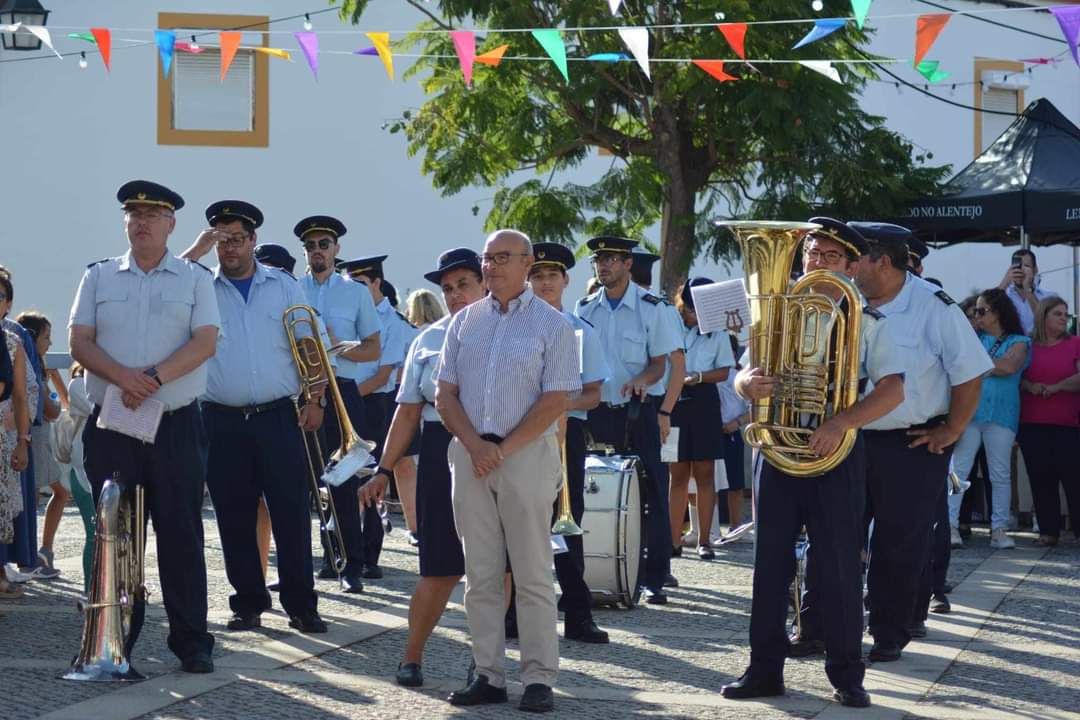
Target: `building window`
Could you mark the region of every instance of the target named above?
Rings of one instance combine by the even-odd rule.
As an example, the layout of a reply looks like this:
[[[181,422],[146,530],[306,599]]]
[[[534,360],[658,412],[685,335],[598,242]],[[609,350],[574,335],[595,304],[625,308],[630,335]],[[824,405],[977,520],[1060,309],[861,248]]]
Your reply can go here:
[[[157,132],[159,145],[268,147],[268,97],[268,58],[247,48],[238,50],[223,82],[220,77],[220,51],[206,46],[199,54],[177,51],[174,55],[169,77],[165,79],[159,57]],[[160,29],[176,29],[178,40],[184,41],[187,35],[213,30],[244,28],[243,45],[268,45],[266,30],[268,17],[177,13],[160,13],[158,21]],[[206,45],[216,44],[216,38],[203,38]]]
[[[975,112],[974,152],[977,157],[998,138],[1015,120],[1015,116],[1025,109],[1024,93],[1030,82],[1022,62],[981,59],[977,59],[975,63],[974,106],[991,112]]]

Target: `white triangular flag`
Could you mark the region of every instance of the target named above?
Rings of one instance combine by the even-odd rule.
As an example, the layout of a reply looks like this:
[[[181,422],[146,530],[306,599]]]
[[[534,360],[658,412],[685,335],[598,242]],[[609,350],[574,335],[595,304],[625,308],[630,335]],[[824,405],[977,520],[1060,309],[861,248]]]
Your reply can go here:
[[[838,83],[843,83],[837,69],[833,67],[830,61],[822,60],[805,60],[798,63],[821,74]]]
[[[21,25],[21,22],[18,22],[11,25],[0,25],[0,32],[12,33],[16,32]]]
[[[609,0],[609,5],[612,13],[617,14],[621,4],[622,0]]]
[[[25,29],[33,34],[55,54],[58,58],[63,59],[62,55],[54,49],[51,39],[51,36],[48,30],[43,26],[24,25]]]
[[[644,28],[619,28],[618,33],[643,71],[645,75],[651,79],[649,67],[649,37],[648,30]]]

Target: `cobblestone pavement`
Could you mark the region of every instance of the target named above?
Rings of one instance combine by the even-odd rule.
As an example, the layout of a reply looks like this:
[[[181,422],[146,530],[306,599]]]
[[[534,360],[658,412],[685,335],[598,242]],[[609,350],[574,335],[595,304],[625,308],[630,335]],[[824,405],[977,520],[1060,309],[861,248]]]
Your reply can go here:
[[[0,717],[12,720],[38,717],[178,720],[201,718],[407,718],[449,717],[500,718],[516,713],[518,648],[513,642],[508,651],[511,705],[464,710],[448,706],[444,695],[462,684],[470,653],[460,587],[427,649],[424,666],[426,686],[416,692],[397,687],[392,680],[404,642],[408,599],[415,581],[416,556],[399,529],[388,537],[383,556],[385,579],[368,582],[362,596],[343,595],[333,582],[319,582],[321,612],[332,628],[327,636],[302,636],[290,630],[280,610],[264,614],[264,627],[256,632],[226,633],[228,589],[213,512],[204,515],[216,673],[208,676],[184,675],[165,644],[167,628],[158,590],[154,538],[149,538],[147,570],[152,603],[133,663],[149,680],[129,685],[75,683],[58,680],[77,650],[83,621],[74,607],[81,585],[81,522],[73,510],[65,515],[55,549],[61,579],[29,582],[24,599],[0,601],[0,664],[4,704]],[[1009,718],[1080,717],[1080,630],[1080,545],[1068,544],[1047,551],[1031,547],[1031,536],[1018,536],[1017,550],[991,552],[986,532],[977,532],[964,549],[954,552],[950,575],[954,612],[931,618],[929,638],[909,646],[901,662],[869,667],[866,684],[876,704],[860,717],[919,718]],[[789,661],[786,671],[787,696],[770,702],[734,703],[718,697],[719,686],[737,677],[747,664],[752,545],[738,544],[719,550],[711,563],[689,557],[672,561],[681,587],[671,590],[669,606],[597,610],[596,621],[611,632],[611,645],[592,646],[562,641],[556,716],[576,718],[764,718],[848,716],[854,711],[835,706],[820,658]]]

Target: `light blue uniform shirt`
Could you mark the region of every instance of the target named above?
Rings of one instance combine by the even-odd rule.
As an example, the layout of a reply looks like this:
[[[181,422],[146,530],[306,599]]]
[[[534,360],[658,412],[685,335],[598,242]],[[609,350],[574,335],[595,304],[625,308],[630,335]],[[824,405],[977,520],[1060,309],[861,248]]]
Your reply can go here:
[[[86,326],[95,328],[95,343],[114,360],[127,367],[147,367],[161,363],[189,341],[195,329],[207,326],[220,327],[219,304],[215,296],[212,273],[200,265],[175,257],[167,252],[157,267],[144,274],[129,253],[90,266],[83,274],[70,315],[69,326]],[[184,407],[202,395],[207,387],[207,362],[183,376],[165,384],[152,396],[164,403],[167,411]],[[94,404],[102,406],[108,382],[87,370],[87,395]]]
[[[316,308],[337,342],[352,342],[364,340],[381,331],[381,327],[370,292],[363,284],[343,278],[340,274],[332,273],[325,283],[320,283],[309,273],[300,280],[308,304]],[[338,355],[334,358],[337,377],[356,380],[359,373],[358,363]]]
[[[676,307],[668,302],[662,303],[668,317],[667,322],[670,322],[680,343],[677,349],[685,351],[686,350],[681,331],[684,325],[681,315]],[[648,389],[648,394],[656,397],[662,400],[666,394],[671,375],[672,365],[670,357],[665,360],[665,369],[664,373],[659,381]]]
[[[571,324],[577,334],[580,330],[581,354],[581,380],[582,386],[591,383],[605,380],[610,374],[610,369],[608,365],[598,336],[594,328],[579,317],[563,310],[563,314]],[[587,411],[574,410],[567,413],[568,417],[572,417],[585,421],[587,417]]]
[[[1025,345],[1025,360],[1017,372],[1004,376],[989,375],[985,378],[982,385],[979,404],[972,422],[997,424],[1017,433],[1020,416],[1020,391],[1019,387],[1022,374],[1031,363],[1031,338],[1018,335],[1008,335],[995,351],[994,358],[1001,358],[1014,345],[1019,343]],[[980,339],[988,353],[997,344],[998,338],[983,334]]]
[[[385,296],[375,308],[380,327],[380,356],[378,361],[357,363],[358,375],[355,379],[358,383],[363,382],[374,376],[381,366],[399,367],[404,363],[406,351],[408,347],[405,343],[405,328],[407,324],[398,314]],[[386,383],[373,391],[379,393],[395,391],[396,383],[396,373],[392,371]]]
[[[703,335],[699,332],[698,327],[687,328],[683,322],[683,342],[686,358],[686,374],[703,373],[714,369],[734,366],[735,362],[728,334],[724,331],[716,331]]]
[[[677,328],[671,322],[664,305],[659,299],[654,303],[642,298],[647,295],[656,298],[632,282],[616,308],[610,308],[605,288],[579,301],[574,313],[591,323],[596,330],[611,372],[602,387],[601,400],[612,405],[623,405],[629,400],[619,392],[623,386],[647,367],[650,358],[664,356],[682,347]]]
[[[890,413],[865,426],[870,430],[892,430],[922,424],[935,417],[947,414],[950,406],[951,388],[980,377],[992,369],[992,362],[964,314],[939,288],[908,273],[902,289],[893,300],[876,308],[887,320],[904,373],[904,402]]]
[[[214,285],[222,320],[222,329],[215,354],[208,362],[209,380],[204,400],[234,407],[242,407],[266,403],[286,397],[298,397],[301,388],[298,373],[283,324],[283,316],[287,307],[309,303],[298,280],[284,271],[255,263],[255,271],[246,303],[240,292],[221,272],[220,266],[214,272]]]
[[[434,406],[437,383],[436,378],[440,356],[448,326],[452,316],[446,315],[419,333],[411,345],[405,361],[402,378],[395,401],[399,403],[423,403],[422,418],[428,422],[443,422]]]

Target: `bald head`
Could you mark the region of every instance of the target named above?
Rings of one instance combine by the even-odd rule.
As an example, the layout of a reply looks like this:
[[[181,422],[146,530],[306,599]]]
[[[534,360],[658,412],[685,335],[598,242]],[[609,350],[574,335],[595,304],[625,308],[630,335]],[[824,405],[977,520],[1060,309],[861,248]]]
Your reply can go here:
[[[497,242],[503,250],[508,250],[512,252],[531,254],[532,247],[530,238],[525,234],[517,230],[511,229],[499,229],[489,234],[485,242],[485,250]]]
[[[532,246],[528,236],[519,231],[511,229],[500,229],[490,234],[485,243],[484,253],[482,257],[482,268],[486,287],[495,298],[504,303],[524,291],[529,269],[533,265]]]

